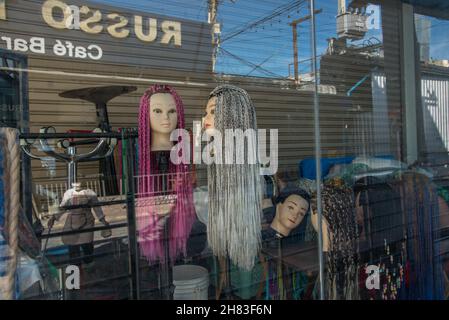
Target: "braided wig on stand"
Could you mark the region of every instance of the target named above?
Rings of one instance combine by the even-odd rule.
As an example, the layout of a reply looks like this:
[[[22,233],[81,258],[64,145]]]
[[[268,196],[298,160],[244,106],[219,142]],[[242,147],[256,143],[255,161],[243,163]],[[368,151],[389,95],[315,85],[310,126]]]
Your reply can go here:
[[[140,101],[138,134],[139,170],[138,195],[142,198],[147,198],[160,194],[165,190],[156,190],[160,184],[156,182],[155,174],[158,168],[153,168],[150,159],[151,145],[150,108],[151,96],[157,93],[168,93],[172,95],[176,103],[177,119],[177,129],[185,129],[184,108],[181,98],[173,88],[165,85],[153,85],[145,92]],[[195,217],[192,186],[188,165],[183,163],[176,165],[170,160],[168,167],[168,175],[170,179],[175,178],[176,205],[170,213],[169,224],[169,257],[172,261],[181,254],[185,255],[187,242]],[[151,262],[158,260],[165,261],[163,237],[163,227],[161,228],[155,205],[150,201],[138,201],[137,209],[138,217],[138,228],[141,253]]]
[[[262,193],[259,164],[249,164],[247,154],[253,151],[253,155],[257,155],[257,143],[245,148],[245,160],[243,164],[218,164],[214,163],[208,166],[209,213],[208,226],[208,242],[215,255],[219,257],[229,257],[231,261],[239,267],[248,270],[252,269],[261,246],[261,203]],[[215,116],[215,128],[224,136],[226,129],[257,130],[256,114],[254,106],[247,92],[240,88],[230,85],[220,85],[211,92],[209,98],[216,97]],[[222,154],[224,159],[229,156],[230,148],[223,146]]]

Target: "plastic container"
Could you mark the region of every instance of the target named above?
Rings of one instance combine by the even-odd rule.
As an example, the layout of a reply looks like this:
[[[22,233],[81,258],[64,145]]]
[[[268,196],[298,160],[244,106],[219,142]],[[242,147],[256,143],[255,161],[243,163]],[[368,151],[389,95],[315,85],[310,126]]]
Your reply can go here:
[[[209,276],[207,269],[200,266],[192,265],[181,265],[173,267],[173,283],[175,287],[173,298],[175,300],[208,300]]]

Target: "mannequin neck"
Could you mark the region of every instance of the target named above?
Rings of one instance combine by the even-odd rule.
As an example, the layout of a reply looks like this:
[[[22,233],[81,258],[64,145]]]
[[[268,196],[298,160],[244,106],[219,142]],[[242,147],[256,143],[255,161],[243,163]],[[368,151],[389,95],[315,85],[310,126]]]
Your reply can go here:
[[[285,237],[289,235],[290,231],[290,230],[286,228],[286,227],[282,225],[277,217],[275,217],[271,224],[271,228],[280,234]]]
[[[166,151],[171,150],[173,146],[173,142],[171,141],[170,140],[170,134],[167,134],[153,131],[151,134],[151,141],[152,139],[151,146],[151,150],[154,151]]]

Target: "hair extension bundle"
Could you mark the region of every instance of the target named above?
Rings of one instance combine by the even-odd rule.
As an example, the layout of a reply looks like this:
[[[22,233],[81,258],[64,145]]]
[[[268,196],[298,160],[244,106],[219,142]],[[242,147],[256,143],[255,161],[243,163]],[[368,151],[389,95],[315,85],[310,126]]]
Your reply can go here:
[[[327,283],[326,287],[327,293],[327,299],[348,299],[350,300],[358,298],[358,257],[357,242],[358,236],[352,189],[345,185],[342,180],[336,179],[325,181],[322,191],[323,211],[323,217],[327,220],[329,228],[329,250],[327,262]]]

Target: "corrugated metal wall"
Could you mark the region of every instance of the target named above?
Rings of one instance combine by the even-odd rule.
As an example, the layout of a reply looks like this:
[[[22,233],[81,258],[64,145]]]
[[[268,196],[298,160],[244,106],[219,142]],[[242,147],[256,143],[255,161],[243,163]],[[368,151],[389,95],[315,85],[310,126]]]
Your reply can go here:
[[[373,104],[371,112],[358,114],[356,118],[355,136],[357,137],[357,142],[355,143],[358,147],[357,154],[365,156],[386,155],[391,155],[395,154],[394,145],[391,132],[392,130],[391,125],[389,122],[388,105],[386,91],[386,78],[384,74],[376,72],[371,75],[372,99]]]
[[[423,112],[423,120],[425,133],[425,151],[427,154],[436,153],[447,153],[449,150],[449,77],[433,76],[424,74],[421,81],[422,104]]]

